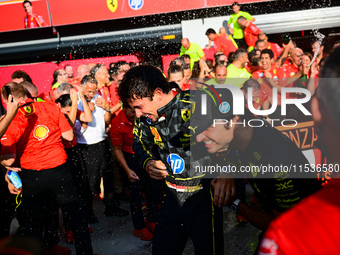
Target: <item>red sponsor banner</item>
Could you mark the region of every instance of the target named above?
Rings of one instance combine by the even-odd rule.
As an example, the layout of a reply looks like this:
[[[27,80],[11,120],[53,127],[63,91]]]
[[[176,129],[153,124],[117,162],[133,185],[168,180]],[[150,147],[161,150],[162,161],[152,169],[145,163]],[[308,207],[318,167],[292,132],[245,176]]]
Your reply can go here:
[[[71,24],[115,19],[133,17],[181,11],[221,6],[230,5],[235,1],[233,0],[174,0],[170,1],[166,0],[160,0],[156,1],[152,0],[99,0],[95,1],[91,0],[50,0],[51,14],[54,26]],[[238,0],[240,4],[257,2],[270,1],[272,0]]]
[[[99,0],[95,1],[91,0],[50,0],[51,16],[55,26],[78,23],[98,21],[122,18],[140,16],[179,11],[197,9],[205,7],[205,0],[174,0],[170,1],[166,0],[160,0],[156,1],[150,0]]]
[[[134,17],[189,10],[229,5],[235,0],[174,0],[170,1],[166,0],[160,0],[156,1],[148,0],[99,0],[95,1],[91,0],[49,0],[52,21],[54,26],[109,20]],[[23,7],[23,0],[0,0],[0,32],[16,30],[25,29],[24,20],[26,13]],[[34,14],[40,15],[45,21],[47,26],[51,26],[48,10],[48,4],[46,0],[31,0]],[[272,0],[239,0],[239,4],[268,1]]]
[[[0,32],[19,30],[25,29],[25,24],[24,20],[27,14],[26,13],[23,6],[23,0],[0,0]],[[47,26],[51,26],[48,10],[47,4],[46,0],[31,0],[32,6],[32,13],[36,14],[41,16],[45,22]]]

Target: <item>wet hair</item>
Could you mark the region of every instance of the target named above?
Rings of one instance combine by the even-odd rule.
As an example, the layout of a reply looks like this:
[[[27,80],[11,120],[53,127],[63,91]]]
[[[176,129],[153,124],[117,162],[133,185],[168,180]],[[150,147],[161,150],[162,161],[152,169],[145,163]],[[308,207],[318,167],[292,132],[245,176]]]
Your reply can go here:
[[[257,47],[259,43],[264,42],[264,40],[260,40],[260,39],[255,42],[255,47]]]
[[[302,54],[308,56],[309,59],[312,60],[313,56],[310,52],[305,52]]]
[[[228,63],[232,63],[234,60],[234,53],[236,52],[230,52],[227,57],[228,59]]]
[[[257,80],[250,78],[252,79],[250,79],[245,82],[244,83],[242,87],[242,88],[246,93],[248,90],[248,88],[252,88],[256,90],[260,90],[261,88],[259,82]]]
[[[99,63],[97,64],[93,67],[92,68],[90,71],[90,75],[94,77],[95,77],[96,73],[104,66],[106,65],[102,64]],[[116,63],[115,67],[117,65]]]
[[[237,49],[234,53],[233,55],[234,61],[239,59],[239,58],[245,54],[247,54],[247,51],[243,49]]]
[[[208,30],[207,28],[205,35],[207,35],[207,36],[211,34],[216,34],[216,31],[214,29],[210,28]]]
[[[53,76],[52,87],[57,81],[59,73],[60,75],[60,70],[62,69],[56,69],[53,74]]]
[[[228,68],[222,63],[219,63],[215,65],[213,69],[213,70],[216,75],[216,71],[218,67]]]
[[[185,63],[183,58],[179,57],[178,57],[174,59],[170,62],[170,66],[173,65],[178,65],[182,67]]]
[[[218,53],[220,54],[214,54],[215,63],[219,62],[220,57],[224,55],[224,56],[226,55],[222,52]]]
[[[24,2],[23,0],[23,6],[27,3],[29,3],[31,7],[32,5],[32,4],[29,0],[25,0]]]
[[[182,67],[183,71],[184,70],[190,69],[190,65],[188,64],[184,64]]]
[[[28,94],[26,89],[21,85],[15,82],[8,82],[2,87],[1,92],[3,96],[3,98],[7,99],[8,97],[6,89],[6,85],[8,88],[9,86],[10,92],[13,96],[17,98],[28,97]]]
[[[31,92],[36,92],[34,93],[38,94],[38,90],[36,86],[30,82],[28,81],[24,81],[19,84],[21,85],[27,90],[28,96],[28,97],[33,98],[31,94]]]
[[[184,54],[181,56],[179,57],[182,58],[184,61],[186,58],[191,59],[189,55],[188,54]]]
[[[153,98],[154,91],[159,88],[166,94],[170,92],[172,88],[170,84],[169,84],[161,71],[155,67],[147,65],[143,66],[138,66],[131,69],[125,74],[121,84],[118,89],[118,92],[123,104],[128,104],[129,101],[133,99],[141,99],[146,97]]]
[[[170,74],[175,73],[182,73],[182,74],[184,78],[184,72],[182,68],[180,67],[182,66],[176,65],[170,65],[170,66],[168,70],[168,78],[170,78]],[[190,66],[189,67],[190,69]]]
[[[24,81],[28,81],[28,82],[32,83],[32,80],[30,76],[25,71],[21,70],[18,70],[14,72],[13,73],[11,76],[12,81],[14,79],[18,79],[22,78]]]
[[[64,94],[60,96],[55,102],[56,103],[60,103],[60,107],[63,108],[67,107],[72,106],[72,101],[70,97],[70,94]]]
[[[255,55],[256,57],[257,53],[255,53],[259,50],[255,49],[254,49],[248,53],[248,57],[250,61]]]
[[[268,54],[271,60],[272,59],[274,58],[274,54],[272,50],[270,49],[265,49],[261,51],[261,56],[260,54],[261,58],[263,54]]]
[[[97,86],[97,81],[93,76],[89,75],[86,75],[82,78],[81,83],[81,84],[83,87],[88,83],[96,84]]]
[[[69,83],[65,82],[66,83],[61,83],[56,90],[57,90],[58,93],[64,93],[66,90],[69,94],[70,90],[74,87]]]
[[[72,66],[68,64],[69,65],[65,65],[64,68],[65,71],[67,66],[68,68],[68,66],[72,67]]]
[[[246,18],[242,16],[241,16],[237,18],[239,19],[238,20],[242,21],[246,20]]]

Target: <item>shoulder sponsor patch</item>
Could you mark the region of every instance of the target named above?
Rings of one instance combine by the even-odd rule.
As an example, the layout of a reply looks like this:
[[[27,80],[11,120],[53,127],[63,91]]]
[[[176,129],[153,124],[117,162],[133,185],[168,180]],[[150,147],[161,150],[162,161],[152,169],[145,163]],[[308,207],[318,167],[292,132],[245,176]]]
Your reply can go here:
[[[19,109],[22,114],[28,116],[26,115],[30,115],[34,113],[35,111],[34,105],[32,104],[26,106],[19,108]]]

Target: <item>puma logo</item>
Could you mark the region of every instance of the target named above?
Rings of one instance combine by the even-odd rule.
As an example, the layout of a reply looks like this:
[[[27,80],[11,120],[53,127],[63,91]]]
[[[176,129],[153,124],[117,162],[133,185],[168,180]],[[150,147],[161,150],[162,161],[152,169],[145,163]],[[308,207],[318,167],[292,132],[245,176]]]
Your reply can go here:
[[[193,131],[194,134],[195,132],[195,131],[197,127],[197,126],[194,128],[190,126],[187,128]]]

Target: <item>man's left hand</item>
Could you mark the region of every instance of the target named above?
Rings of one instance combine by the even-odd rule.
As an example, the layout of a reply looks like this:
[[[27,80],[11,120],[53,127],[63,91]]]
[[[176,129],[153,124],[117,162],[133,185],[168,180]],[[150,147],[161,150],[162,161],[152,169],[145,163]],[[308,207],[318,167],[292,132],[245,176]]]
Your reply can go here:
[[[211,184],[214,189],[214,204],[218,206],[218,207],[222,207],[222,205],[227,205],[229,206],[234,200],[234,198],[236,194],[236,186],[235,179],[231,176],[226,174],[222,174],[222,175],[212,181]]]

